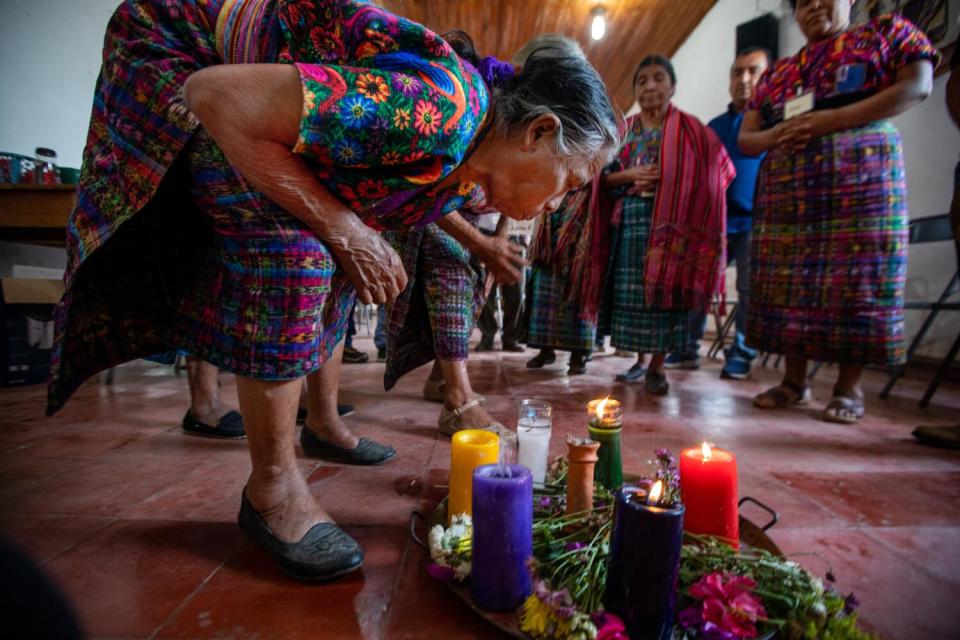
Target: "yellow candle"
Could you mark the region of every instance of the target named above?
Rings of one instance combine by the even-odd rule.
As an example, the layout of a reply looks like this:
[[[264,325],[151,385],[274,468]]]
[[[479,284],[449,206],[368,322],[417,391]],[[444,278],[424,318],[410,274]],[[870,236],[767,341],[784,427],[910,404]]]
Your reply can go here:
[[[497,463],[499,452],[499,437],[492,432],[481,430],[462,430],[453,435],[451,442],[451,464],[449,484],[448,521],[455,515],[472,513],[472,495],[473,473],[477,466]]]

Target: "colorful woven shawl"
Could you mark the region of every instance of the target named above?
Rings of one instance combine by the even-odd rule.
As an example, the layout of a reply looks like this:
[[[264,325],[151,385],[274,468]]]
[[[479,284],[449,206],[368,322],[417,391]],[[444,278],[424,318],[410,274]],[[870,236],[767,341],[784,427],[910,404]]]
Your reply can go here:
[[[726,225],[726,190],[736,175],[735,168],[719,138],[696,118],[670,105],[664,122],[660,156],[661,179],[657,192],[645,266],[645,295],[648,306],[666,309],[707,310],[715,295],[724,296]]]

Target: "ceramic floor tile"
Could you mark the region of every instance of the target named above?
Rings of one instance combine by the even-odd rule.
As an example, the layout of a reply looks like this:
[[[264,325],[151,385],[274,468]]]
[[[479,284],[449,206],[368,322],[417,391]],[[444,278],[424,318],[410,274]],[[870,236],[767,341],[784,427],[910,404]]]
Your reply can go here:
[[[247,543],[216,575],[159,629],[155,638],[283,638],[289,640],[301,638],[374,639],[385,638],[383,632],[398,570],[409,538],[405,527],[349,527],[345,529],[364,547],[365,556],[363,569],[328,585],[295,582],[282,574],[266,553]]]
[[[426,554],[408,540],[407,526],[412,509],[430,515],[447,482],[451,441],[436,432],[440,405],[424,401],[420,393],[430,365],[406,375],[389,394],[382,391],[383,363],[345,366],[340,400],[356,405],[356,413],[345,420],[361,434],[396,446],[398,458],[379,468],[350,467],[297,457],[315,495],[366,549],[364,572],[328,585],[304,585],[285,579],[265,553],[245,542],[233,519],[250,462],[245,441],[224,442],[185,436],[178,426],[189,401],[185,377],[166,367],[138,361],[116,368],[113,386],[100,377],[86,383],[54,418],[43,418],[45,391],[41,386],[0,390],[0,530],[39,560],[61,582],[94,637],[167,637],[310,637],[391,639],[503,637],[425,572]],[[756,497],[781,512],[781,522],[771,531],[772,539],[819,575],[831,564],[844,589],[856,591],[864,605],[865,622],[889,638],[949,638],[958,621],[952,603],[959,595],[960,453],[919,447],[909,435],[916,424],[951,424],[960,410],[960,385],[945,383],[927,412],[916,407],[925,385],[915,374],[902,381],[887,402],[875,398],[885,379],[881,372],[866,372],[867,417],[855,426],[830,425],[817,419],[837,371],[825,368],[811,385],[815,403],[809,408],[781,413],[753,408],[752,396],[777,382],[782,372],[757,366],[750,381],[720,381],[721,361],[704,360],[700,371],[669,371],[671,391],[667,397],[649,398],[641,386],[615,383],[614,376],[635,361],[609,355],[594,357],[585,376],[566,376],[566,355],[542,370],[525,369],[532,350],[522,354],[472,354],[468,368],[492,415],[513,429],[520,398],[548,399],[555,409],[551,454],[563,453],[566,434],[586,435],[586,402],[612,394],[624,405],[623,456],[626,473],[642,473],[655,448],[665,446],[676,452],[707,439],[738,454],[742,494]],[[227,405],[236,407],[235,377],[221,374],[221,392]],[[358,337],[357,346],[373,353],[369,337]],[[764,513],[748,507],[743,514],[759,522]]]
[[[109,638],[146,637],[164,622],[241,544],[242,534],[235,525],[153,521],[117,521],[53,560],[45,567],[77,609],[86,632],[92,637]]]

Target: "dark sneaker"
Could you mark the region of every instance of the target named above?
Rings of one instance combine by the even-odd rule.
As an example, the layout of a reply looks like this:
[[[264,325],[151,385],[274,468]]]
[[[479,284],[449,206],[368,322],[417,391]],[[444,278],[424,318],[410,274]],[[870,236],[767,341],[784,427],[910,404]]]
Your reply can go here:
[[[670,353],[667,357],[663,366],[668,369],[674,369],[695,370],[699,368],[700,364],[700,360],[699,355],[684,354],[676,353]]]
[[[345,347],[343,353],[343,362],[352,364],[365,363],[369,361],[369,355],[366,353],[352,347]]]
[[[734,358],[726,361],[721,372],[721,378],[728,379],[743,380],[748,378],[750,374],[751,366],[750,362],[739,358]]]
[[[650,394],[655,395],[666,395],[669,390],[669,384],[664,374],[653,372],[647,372],[645,379],[645,391]]]
[[[385,362],[386,360],[386,349],[384,348],[378,348],[377,351],[377,361],[380,362]]]

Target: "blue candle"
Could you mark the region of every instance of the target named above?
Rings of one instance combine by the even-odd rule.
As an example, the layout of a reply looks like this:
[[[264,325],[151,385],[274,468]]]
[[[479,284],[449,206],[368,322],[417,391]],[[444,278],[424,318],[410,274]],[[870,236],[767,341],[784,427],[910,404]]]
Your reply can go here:
[[[482,608],[494,611],[513,611],[530,595],[532,588],[527,562],[532,555],[533,496],[531,471],[522,465],[483,465],[474,470],[472,503],[473,529],[471,592],[474,602]]]
[[[646,490],[634,486],[625,486],[617,491],[611,542],[611,549],[604,603],[606,609],[619,615],[624,621],[630,637],[648,640],[669,640],[672,634],[682,541],[684,508],[682,504],[671,507],[658,507],[656,498],[649,500]]]

